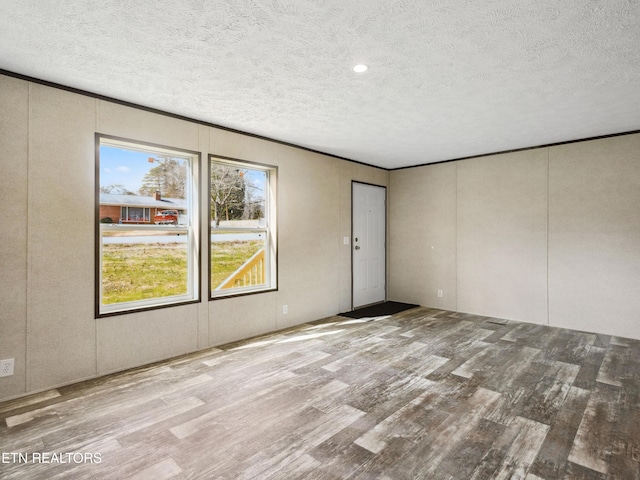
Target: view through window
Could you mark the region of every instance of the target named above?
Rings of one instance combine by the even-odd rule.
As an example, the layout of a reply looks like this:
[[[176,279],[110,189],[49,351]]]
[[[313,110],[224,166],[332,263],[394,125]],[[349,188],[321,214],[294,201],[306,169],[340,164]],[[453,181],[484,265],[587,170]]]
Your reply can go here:
[[[99,150],[97,174],[98,196],[97,229],[97,290],[98,315],[198,300],[198,242],[195,226],[197,222],[197,165],[200,157],[197,153],[127,141],[99,135]]]
[[[275,168],[241,161],[212,158],[210,168],[211,274],[211,287],[212,297],[252,292],[275,288],[275,265],[274,204],[274,192]]]

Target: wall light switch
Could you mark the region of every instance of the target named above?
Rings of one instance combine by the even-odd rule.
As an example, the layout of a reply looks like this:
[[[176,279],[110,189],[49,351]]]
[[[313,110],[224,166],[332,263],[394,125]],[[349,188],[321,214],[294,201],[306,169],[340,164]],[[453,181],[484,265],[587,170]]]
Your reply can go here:
[[[282,311],[283,315],[288,314],[288,305],[283,305],[282,307]]]
[[[350,243],[350,237],[346,236],[344,237],[343,238],[343,244],[345,245],[349,245]]]

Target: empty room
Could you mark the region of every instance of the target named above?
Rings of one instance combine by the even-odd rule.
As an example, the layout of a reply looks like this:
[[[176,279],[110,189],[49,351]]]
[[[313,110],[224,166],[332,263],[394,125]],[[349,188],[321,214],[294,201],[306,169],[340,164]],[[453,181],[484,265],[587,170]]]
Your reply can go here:
[[[428,0],[322,0],[26,1],[0,0],[0,323],[0,479],[217,479],[640,480],[640,3],[630,0]]]

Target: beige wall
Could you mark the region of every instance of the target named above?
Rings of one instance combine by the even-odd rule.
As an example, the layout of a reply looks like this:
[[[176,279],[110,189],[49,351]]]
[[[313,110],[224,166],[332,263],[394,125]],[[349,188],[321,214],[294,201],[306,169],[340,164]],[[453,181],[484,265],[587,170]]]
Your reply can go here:
[[[576,329],[616,334],[614,335],[640,338],[640,135],[636,134],[559,147],[550,150],[549,215],[549,310],[551,323]]]
[[[456,181],[457,168],[455,163],[445,163],[426,168],[414,168],[395,171],[391,172],[390,185],[389,230],[390,242],[388,267],[390,280],[390,299],[451,310],[455,310],[457,306],[456,267]],[[438,290],[442,290],[442,297],[437,296]]]
[[[53,384],[65,384],[79,378],[87,378],[96,374],[96,322],[89,320],[93,317],[94,275],[92,266],[94,230],[94,211],[86,207],[89,199],[95,198],[94,183],[95,168],[90,161],[95,152],[93,131],[96,126],[96,109],[94,100],[32,83],[30,87],[29,143],[28,197],[27,264],[27,390],[42,390]]]
[[[392,299],[484,315],[635,338],[640,338],[640,298],[638,294],[640,282],[640,135],[636,134],[394,171],[390,175],[391,200],[389,224],[392,237],[389,270]],[[439,288],[445,291],[442,299],[435,295]]]
[[[546,323],[547,317],[546,277],[547,271],[547,156],[545,150],[531,150],[510,154],[487,157],[457,162],[457,310],[537,323]]]
[[[0,280],[0,358],[15,358],[15,375],[0,378],[0,401],[271,331],[332,315],[351,308],[350,246],[343,245],[342,238],[351,234],[351,180],[388,185],[389,172],[275,143],[0,75],[0,160],[2,167],[0,198],[5,211],[0,232],[0,259],[3,265]],[[207,301],[207,249],[202,252],[202,303],[94,319],[94,243],[95,153],[94,136],[96,132],[202,152],[203,167],[209,153],[278,166],[278,291],[242,297]],[[199,231],[202,244],[206,246],[207,231]],[[202,175],[201,188],[206,188],[206,175]],[[202,223],[206,225],[206,211],[202,211]],[[281,313],[286,303],[289,314]]]
[[[16,394],[25,391],[27,349],[26,344],[27,318],[27,263],[28,187],[27,180],[29,165],[28,151],[29,141],[29,85],[18,80],[0,76],[0,161],[2,165],[0,177],[0,203],[4,212],[0,236],[0,359],[15,358],[14,376],[0,378],[0,398]]]

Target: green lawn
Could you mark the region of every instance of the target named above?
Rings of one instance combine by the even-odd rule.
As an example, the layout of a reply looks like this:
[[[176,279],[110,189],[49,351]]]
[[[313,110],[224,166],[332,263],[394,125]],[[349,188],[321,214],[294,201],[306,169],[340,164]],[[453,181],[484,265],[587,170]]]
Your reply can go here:
[[[103,249],[103,266],[102,270],[103,290],[103,304],[110,304],[179,295],[187,293],[187,253],[185,245],[171,246],[164,244],[152,244],[146,245],[135,244],[131,245],[105,245]]]
[[[182,244],[171,245],[163,244],[133,244],[131,245],[104,245],[103,250],[102,282],[103,286],[103,305],[133,301],[187,294],[187,253],[186,246]],[[230,241],[213,243],[211,253],[212,262],[211,267],[212,288],[215,288],[263,246],[261,241]]]

